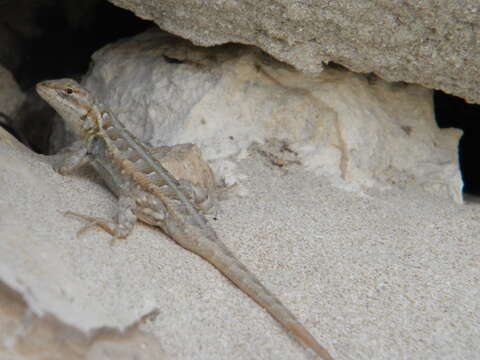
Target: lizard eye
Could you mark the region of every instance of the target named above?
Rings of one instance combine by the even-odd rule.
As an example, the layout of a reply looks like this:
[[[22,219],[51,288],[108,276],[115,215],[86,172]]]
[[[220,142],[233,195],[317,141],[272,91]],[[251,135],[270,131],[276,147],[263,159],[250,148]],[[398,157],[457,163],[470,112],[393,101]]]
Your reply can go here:
[[[66,88],[66,90],[65,90],[68,95],[69,93],[69,95],[73,93],[73,90],[70,88]]]

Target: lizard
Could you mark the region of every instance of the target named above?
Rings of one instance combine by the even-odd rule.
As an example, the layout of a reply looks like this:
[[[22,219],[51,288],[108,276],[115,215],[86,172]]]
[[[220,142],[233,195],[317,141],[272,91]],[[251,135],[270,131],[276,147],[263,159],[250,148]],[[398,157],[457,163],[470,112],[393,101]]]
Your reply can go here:
[[[318,357],[324,360],[334,360],[329,353],[279,300],[235,256],[219,238],[201,210],[200,201],[201,196],[196,197],[196,192],[191,185],[177,179],[166,170],[154,155],[152,149],[128,131],[109,109],[97,101],[91,93],[73,79],[59,79],[40,82],[36,86],[37,91],[42,98],[53,107],[62,118],[76,127],[80,140],[71,147],[72,151],[66,155],[57,170],[63,175],[69,174],[78,168],[88,163],[97,171],[108,187],[118,198],[117,220],[96,218],[69,212],[85,220],[89,226],[98,226],[113,236],[113,239],[125,239],[130,233],[137,220],[159,228],[182,247],[198,255],[210,263],[228,279],[263,308],[301,343],[315,352]]]

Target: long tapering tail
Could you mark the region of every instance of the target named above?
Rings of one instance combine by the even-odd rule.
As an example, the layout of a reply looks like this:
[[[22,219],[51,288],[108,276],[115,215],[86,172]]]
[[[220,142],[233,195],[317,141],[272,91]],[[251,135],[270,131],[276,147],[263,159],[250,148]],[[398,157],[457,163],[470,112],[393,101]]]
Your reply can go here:
[[[240,261],[236,259],[232,252],[220,241],[216,242],[212,241],[210,244],[210,249],[205,248],[198,254],[213,265],[238,287],[262,307],[275,319],[289,331],[306,346],[314,351],[322,360],[334,360],[327,350],[317,342],[311,334],[281,302],[266,288],[259,281]]]

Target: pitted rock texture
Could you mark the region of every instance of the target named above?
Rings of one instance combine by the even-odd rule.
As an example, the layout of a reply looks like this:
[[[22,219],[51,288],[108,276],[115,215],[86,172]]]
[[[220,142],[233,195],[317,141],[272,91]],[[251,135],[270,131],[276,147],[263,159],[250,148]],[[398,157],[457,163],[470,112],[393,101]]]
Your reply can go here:
[[[111,244],[109,235],[97,228],[75,237],[83,223],[62,213],[67,210],[94,216],[114,218],[117,201],[87,167],[65,178],[52,170],[50,158],[37,155],[21,146],[12,146],[10,138],[5,139],[0,132],[0,359],[17,360],[49,359],[88,360],[126,359],[155,360],[251,359],[306,360],[312,358],[270,316],[203,259],[183,249],[157,229],[138,223],[128,240]],[[232,197],[222,203],[217,219],[211,221],[223,242],[300,318],[319,341],[327,346],[336,360],[365,359],[476,359],[480,349],[479,325],[480,247],[478,240],[479,205],[460,206],[413,187],[400,191],[369,192],[368,196],[355,192],[335,189],[324,179],[299,170],[281,175],[263,163],[254,155],[238,164],[247,176],[245,186],[251,191],[248,197]],[[143,333],[141,337],[127,331],[136,328]],[[98,335],[86,342],[82,334]]]
[[[462,97],[471,102],[480,102],[480,89],[477,85],[480,61],[480,48],[477,43],[480,36],[480,3],[475,0],[451,1],[445,0],[389,1],[382,0],[348,1],[340,0],[325,1],[300,0],[108,0],[116,5],[130,10],[143,19],[153,20],[160,28],[204,46],[210,46],[231,42],[255,45],[282,61],[286,62],[305,72],[316,73],[321,72],[324,63],[335,62],[357,72],[374,73],[386,80],[415,83]]]
[[[429,191],[462,202],[462,183],[458,165],[457,145],[461,132],[453,129],[438,129],[434,119],[431,91],[420,86],[386,82],[380,79],[352,73],[343,69],[327,68],[318,76],[306,75],[275,60],[253,47],[230,45],[213,48],[196,47],[189,42],[155,30],[107,46],[95,53],[89,74],[84,79],[84,85],[103,103],[136,135],[155,146],[191,143],[198,145],[206,160],[220,163],[231,157],[245,158],[252,144],[275,165],[284,168],[300,163],[317,175],[327,175],[339,186],[353,186],[362,185],[382,188],[385,184],[401,187],[411,183],[420,184]],[[215,173],[220,183],[227,183],[225,174]]]
[[[8,116],[12,116],[18,109],[24,100],[25,96],[19,87],[14,78],[12,74],[6,69],[0,65],[0,112]]]

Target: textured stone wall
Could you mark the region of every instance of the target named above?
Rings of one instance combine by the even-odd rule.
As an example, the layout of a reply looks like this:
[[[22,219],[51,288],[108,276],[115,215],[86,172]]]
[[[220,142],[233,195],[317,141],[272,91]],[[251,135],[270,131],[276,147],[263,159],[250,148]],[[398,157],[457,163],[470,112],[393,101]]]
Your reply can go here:
[[[461,131],[452,129],[439,129],[434,120],[431,91],[420,86],[392,83],[342,70],[327,68],[314,78],[276,61],[254,48],[234,45],[214,48],[197,47],[159,31],[151,31],[100,49],[93,56],[89,74],[84,79],[84,85],[118,116],[135,135],[155,146],[191,143],[198,145],[207,160],[212,161],[220,182],[230,185],[231,169],[227,164],[234,158],[245,158],[252,144],[257,144],[256,149],[274,164],[285,168],[300,164],[319,176],[327,176],[341,187],[347,182],[355,188],[359,185],[370,187],[398,186],[402,188],[409,184],[418,184],[430,192],[462,202],[462,182],[458,167],[457,146]]]
[[[403,0],[350,0],[315,1],[311,0],[109,0],[114,4],[132,11],[142,18],[153,20],[160,28],[190,40],[199,45],[209,46],[231,42],[255,45],[277,58],[288,63],[305,72],[316,73],[322,71],[322,62],[335,62],[357,72],[373,72],[388,81],[404,81],[442,90],[474,102],[480,102],[480,90],[477,84],[480,60],[478,41],[480,34],[479,2],[475,0]]]

